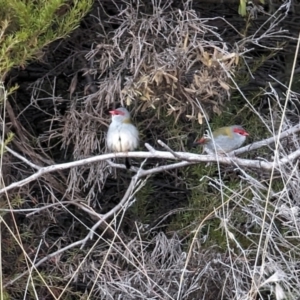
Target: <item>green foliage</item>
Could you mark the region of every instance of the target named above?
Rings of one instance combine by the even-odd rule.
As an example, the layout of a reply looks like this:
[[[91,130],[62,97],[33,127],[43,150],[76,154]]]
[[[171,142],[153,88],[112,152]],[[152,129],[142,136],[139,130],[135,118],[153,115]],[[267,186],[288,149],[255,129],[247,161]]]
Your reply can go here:
[[[209,176],[214,173],[216,167],[212,166],[205,167],[204,164],[198,164],[189,167],[183,170],[184,173],[183,177],[186,178],[186,183],[188,188],[191,189],[191,194],[188,206],[183,214],[179,215],[177,220],[175,220],[171,226],[172,230],[177,230],[193,224],[190,230],[191,231],[195,229],[194,227],[202,221],[214,208],[214,207],[219,205],[218,200],[218,195],[211,191],[208,186],[209,180],[204,176]]]
[[[5,87],[3,82],[0,82],[0,105],[1,105],[6,101],[8,96],[14,92],[19,87],[16,85],[12,87],[10,87],[7,91],[6,87]]]
[[[19,196],[16,196],[16,197],[12,199],[11,204],[12,207],[17,208],[21,207],[24,203],[25,202],[24,199]]]
[[[10,295],[4,290],[3,292],[3,289],[0,293],[0,298],[3,300],[8,300],[12,299]]]
[[[192,191],[188,206],[183,214],[178,216],[171,226],[172,226],[172,230],[182,230],[183,228],[184,235],[188,235],[193,239],[196,229],[201,225],[198,238],[201,239],[205,236],[205,243],[202,247],[209,248],[217,244],[219,249],[226,251],[228,246],[227,239],[221,224],[220,219],[215,216],[216,209],[221,213],[223,205],[229,205],[229,208],[235,206],[232,197],[238,189],[240,183],[238,177],[234,178],[226,179],[226,190],[220,191],[210,185],[211,179],[214,179],[217,175],[217,168],[213,165],[205,167],[203,164],[192,166],[186,170],[187,185],[192,189]],[[243,223],[241,220],[245,220],[245,213],[235,208],[232,211],[232,222]],[[247,238],[243,243],[246,248],[251,244]],[[250,195],[244,195],[245,200],[246,199],[250,198]],[[222,175],[222,179],[225,180],[224,175]]]
[[[151,211],[149,200],[150,198],[151,200],[151,194],[153,197],[154,191],[154,189],[151,180],[148,180],[145,186],[137,193],[137,197],[138,201],[135,202],[130,209],[130,212],[133,213],[134,217],[136,218],[140,221],[144,223],[149,223],[151,220],[151,213],[153,213],[153,206]]]
[[[34,232],[30,229],[31,228],[27,225],[23,225],[25,226],[22,226],[22,230],[20,234],[21,240],[24,242],[25,241],[29,243],[30,242],[32,243],[33,241],[31,240],[35,238]]]
[[[208,248],[216,244],[220,249],[227,250],[228,242],[219,218],[215,217],[215,208],[220,212],[222,211],[221,205],[228,203],[231,214],[230,223],[236,224],[230,230],[238,239],[244,249],[248,249],[254,243],[250,239],[239,233],[240,227],[245,221],[246,215],[236,204],[237,200],[242,202],[246,207],[254,196],[248,189],[241,193],[239,176],[235,174],[226,175],[227,167],[221,166],[221,178],[226,186],[222,193],[210,185],[211,178],[219,178],[217,166],[213,164],[206,166],[202,163],[183,169],[184,174],[182,177],[186,179],[186,183],[187,187],[191,192],[188,205],[183,213],[178,214],[169,227],[169,231],[175,231],[180,232],[184,236],[194,237],[195,231],[202,222],[203,222],[198,238],[207,237],[203,247]],[[209,125],[212,130],[225,126],[237,124],[243,125],[250,134],[247,143],[250,143],[260,139],[266,138],[271,135],[265,128],[258,116],[252,112],[249,106],[245,106],[244,101],[240,95],[234,94],[231,98],[231,100],[224,109],[222,115],[213,117]],[[200,138],[206,126],[194,124],[193,130],[199,133],[197,138]],[[253,95],[253,98],[249,100],[252,105],[259,106],[260,95]],[[265,156],[268,149],[266,148],[257,149],[254,155]],[[240,199],[235,199],[234,196],[240,189]],[[198,147],[191,152],[200,153],[202,148]],[[181,132],[179,127],[178,132]]]
[[[239,3],[238,11],[239,15],[243,16],[242,17],[246,16],[247,12],[247,3],[251,1],[244,0],[240,0],[240,5]],[[265,1],[264,0],[260,0],[259,1],[261,4],[265,4]]]
[[[246,14],[246,0],[240,0],[240,4],[238,9],[238,13],[242,16],[245,16]]]
[[[14,134],[15,133],[10,132],[7,134],[6,141],[5,139],[4,144],[1,144],[0,151],[0,155],[2,155],[5,151],[6,153],[5,146],[6,146],[13,140]]]
[[[36,58],[41,58],[42,54],[40,51],[43,47],[57,39],[62,38],[77,27],[79,22],[88,11],[92,4],[92,0],[79,1],[75,1],[67,3],[63,0],[40,0],[34,1],[30,0],[26,1],[20,0],[0,0],[0,4],[1,10],[0,15],[1,19],[0,30],[0,78],[3,80],[8,71],[14,66],[24,66],[28,60]]]

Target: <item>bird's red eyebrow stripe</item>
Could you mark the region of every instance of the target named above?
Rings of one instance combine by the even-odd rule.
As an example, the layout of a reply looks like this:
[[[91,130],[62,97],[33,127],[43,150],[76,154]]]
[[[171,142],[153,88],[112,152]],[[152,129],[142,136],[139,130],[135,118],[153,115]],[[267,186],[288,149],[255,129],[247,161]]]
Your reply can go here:
[[[235,128],[232,130],[236,133],[238,133],[242,135],[247,136],[249,135],[245,130],[237,128]]]
[[[109,111],[110,114],[115,115],[125,115],[125,113],[121,111],[116,109],[116,110]]]

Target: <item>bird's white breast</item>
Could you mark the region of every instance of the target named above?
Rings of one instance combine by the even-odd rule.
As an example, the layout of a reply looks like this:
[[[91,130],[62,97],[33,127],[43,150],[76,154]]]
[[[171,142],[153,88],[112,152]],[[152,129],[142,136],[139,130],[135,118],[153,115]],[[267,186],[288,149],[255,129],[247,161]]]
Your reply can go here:
[[[137,148],[139,143],[138,131],[134,125],[126,123],[114,122],[112,122],[109,127],[107,135],[107,145],[109,149],[110,150],[114,152],[126,152],[131,151]]]
[[[205,149],[209,152],[215,152],[215,148],[218,152],[230,152],[240,147],[245,141],[246,137],[238,134],[234,133],[231,139],[227,136],[221,135],[217,137],[213,140],[213,138],[206,146],[205,144]]]

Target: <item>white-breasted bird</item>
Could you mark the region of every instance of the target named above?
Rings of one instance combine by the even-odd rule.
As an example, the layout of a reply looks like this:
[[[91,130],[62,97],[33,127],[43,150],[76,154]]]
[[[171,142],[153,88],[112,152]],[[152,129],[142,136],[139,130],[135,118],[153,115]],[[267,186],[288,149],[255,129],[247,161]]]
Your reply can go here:
[[[242,126],[238,125],[231,126],[219,128],[212,132],[212,136],[209,132],[194,144],[200,144],[204,145],[204,151],[208,153],[215,153],[216,151],[219,153],[227,153],[239,148],[245,142],[246,138],[249,134]]]
[[[123,107],[120,107],[109,112],[112,116],[111,124],[108,129],[107,136],[107,146],[110,151],[117,152],[126,152],[135,150],[139,144],[139,133],[137,129],[131,122],[130,114],[127,109]],[[125,163],[128,170],[130,167],[130,163],[127,157]]]

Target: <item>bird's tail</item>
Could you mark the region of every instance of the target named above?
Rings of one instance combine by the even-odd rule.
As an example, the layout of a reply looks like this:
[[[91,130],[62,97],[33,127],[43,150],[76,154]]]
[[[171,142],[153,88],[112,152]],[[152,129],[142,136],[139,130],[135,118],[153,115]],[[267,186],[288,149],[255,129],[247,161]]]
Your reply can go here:
[[[131,167],[131,165],[128,157],[126,157],[125,160],[125,165],[127,169],[130,169]]]

